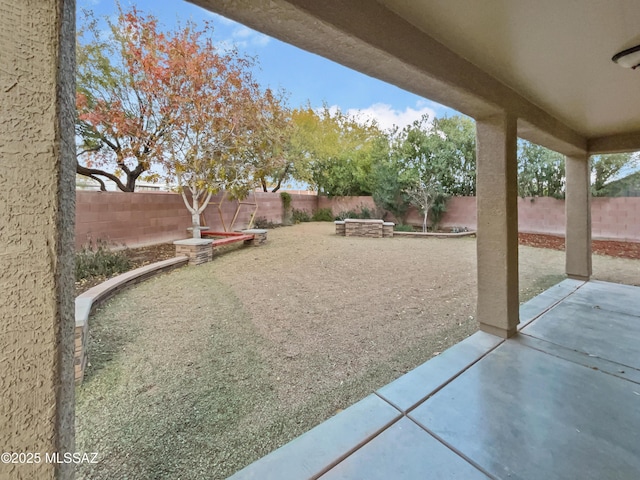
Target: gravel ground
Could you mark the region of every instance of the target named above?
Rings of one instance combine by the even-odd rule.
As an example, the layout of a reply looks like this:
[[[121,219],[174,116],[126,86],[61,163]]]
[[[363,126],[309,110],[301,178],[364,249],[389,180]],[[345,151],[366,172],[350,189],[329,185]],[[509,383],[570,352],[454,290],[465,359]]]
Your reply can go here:
[[[90,366],[84,384],[77,389],[77,451],[99,452],[100,464],[80,466],[78,479],[224,478],[475,332],[476,273],[475,238],[443,239],[394,238],[378,239],[335,237],[331,223],[308,223],[269,231],[269,244],[258,248],[239,248],[226,253],[207,265],[177,270],[134,287],[106,303],[90,321]],[[520,246],[521,301],[525,301],[563,279],[564,252]],[[594,279],[640,285],[640,261],[594,255]]]

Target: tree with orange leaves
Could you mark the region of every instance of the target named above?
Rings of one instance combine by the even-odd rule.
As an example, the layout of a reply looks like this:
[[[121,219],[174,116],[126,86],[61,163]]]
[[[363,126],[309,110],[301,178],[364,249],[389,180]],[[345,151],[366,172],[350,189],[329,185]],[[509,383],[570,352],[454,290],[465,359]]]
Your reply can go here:
[[[160,48],[163,38],[153,17],[144,17],[134,9],[128,12],[120,11],[117,22],[108,21],[109,35],[105,36],[99,27],[97,20],[87,13],[85,27],[80,28],[77,45],[77,84],[76,105],[77,109],[76,132],[80,142],[78,150],[78,173],[88,176],[98,181],[104,191],[104,178],[114,181],[121,191],[134,191],[136,181],[145,172],[149,171],[155,161],[162,157],[164,138],[174,119],[171,95],[167,94],[171,73],[166,57]]]
[[[239,57],[235,50],[228,50],[223,54],[216,51],[209,38],[203,38],[203,33],[195,30],[193,24],[188,24],[167,44],[172,71],[171,86],[174,97],[175,118],[172,127],[165,137],[166,146],[163,164],[169,178],[177,181],[183,200],[192,217],[194,238],[199,236],[200,216],[208,204],[212,195],[223,190],[235,198],[244,198],[254,186],[256,165],[247,160],[255,137],[259,136],[262,126],[256,109],[260,108],[263,94],[251,74],[250,61]]]
[[[107,20],[109,36],[100,30],[98,23],[89,13],[85,27],[81,29],[77,46],[77,113],[76,130],[79,141],[78,172],[99,181],[104,191],[104,178],[114,181],[120,190],[132,192],[141,175],[164,168],[171,178],[186,182],[188,170],[201,170],[198,175],[206,180],[208,193],[224,188],[237,188],[238,172],[247,170],[228,162],[238,162],[241,157],[240,147],[247,144],[252,129],[248,119],[255,119],[255,105],[251,102],[262,95],[251,74],[252,60],[241,57],[235,49],[217,50],[211,40],[212,27],[207,24],[200,30],[191,22],[173,32],[163,32],[152,15],[144,15],[134,7],[127,11],[120,10],[117,22]],[[201,162],[206,155],[207,163],[192,164],[196,158]],[[193,184],[183,184],[195,195]],[[200,187],[204,180],[197,180]]]

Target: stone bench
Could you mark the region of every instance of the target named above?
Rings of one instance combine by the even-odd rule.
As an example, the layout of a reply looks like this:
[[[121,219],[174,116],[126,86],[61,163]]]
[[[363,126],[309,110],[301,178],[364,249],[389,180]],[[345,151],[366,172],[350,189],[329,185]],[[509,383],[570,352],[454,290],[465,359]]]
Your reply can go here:
[[[346,236],[348,237],[352,236],[376,238],[388,238],[393,237],[393,233],[394,223],[390,222],[385,222],[379,219],[346,219],[343,221],[337,221],[335,222],[336,235]]]
[[[218,232],[207,230],[200,231],[203,236],[220,236],[224,237],[220,239],[202,238],[191,238],[172,242],[176,247],[176,256],[187,256],[189,259],[189,265],[198,265],[212,261],[214,248],[238,242],[242,242],[246,245],[253,246],[259,246],[265,244],[267,240],[267,229],[248,229],[240,232]]]

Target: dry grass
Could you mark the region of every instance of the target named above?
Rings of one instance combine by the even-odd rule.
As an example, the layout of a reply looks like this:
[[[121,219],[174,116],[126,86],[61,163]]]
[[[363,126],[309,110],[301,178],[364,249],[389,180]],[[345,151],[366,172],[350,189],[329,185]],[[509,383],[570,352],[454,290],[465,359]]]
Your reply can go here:
[[[100,464],[81,467],[78,478],[224,478],[474,332],[476,291],[475,240],[471,238],[451,239],[358,239],[332,236],[333,224],[312,223],[271,230],[266,247],[236,249],[203,266],[177,270],[137,286],[111,300],[91,321],[90,367],[85,383],[77,392],[77,451],[100,452]],[[529,299],[563,278],[564,254],[558,251],[520,247],[521,300]],[[595,278],[640,285],[640,261],[594,257]]]

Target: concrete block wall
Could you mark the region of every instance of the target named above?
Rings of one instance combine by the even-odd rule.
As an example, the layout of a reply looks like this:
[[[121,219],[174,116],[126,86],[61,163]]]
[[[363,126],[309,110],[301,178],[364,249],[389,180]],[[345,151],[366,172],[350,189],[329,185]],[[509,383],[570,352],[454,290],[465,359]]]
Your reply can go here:
[[[111,246],[124,246],[133,247],[176,240],[184,237],[191,221],[180,195],[168,193],[153,193],[149,192],[139,193],[76,191],[76,249],[80,248],[90,242],[105,241]]]
[[[332,210],[334,216],[336,216],[343,212],[354,211],[359,213],[362,207],[368,208],[372,213],[376,212],[377,208],[371,196],[335,197],[317,196],[317,208],[328,208]]]
[[[477,220],[476,197],[453,197],[448,200],[447,205],[447,209],[442,218],[440,224],[441,228],[461,227],[470,230],[475,230],[477,225]],[[419,219],[419,224],[422,224],[422,215]]]
[[[563,199],[557,199],[549,197],[518,198],[518,228],[520,232],[533,233],[546,233],[555,235],[564,236],[565,232],[565,203]]]
[[[302,210],[308,212],[306,213],[313,214],[319,207],[319,200],[327,197],[320,197],[316,195],[302,194],[292,194],[292,209]],[[282,218],[281,215],[277,223],[281,222]],[[280,216],[282,213],[282,207],[280,207]],[[278,196],[278,202],[279,200],[279,194],[274,194]]]
[[[89,241],[105,240],[111,246],[136,247],[187,238],[187,229],[191,223],[190,216],[179,194],[171,193],[141,192],[130,193],[77,191],[76,196],[76,248],[80,248]],[[592,224],[593,238],[640,242],[640,197],[621,197],[617,198],[592,198]],[[564,200],[540,197],[518,199],[519,219],[520,232],[564,235],[565,225],[565,213]],[[305,194],[292,194],[292,208],[305,211],[311,214],[319,208],[330,208],[335,215],[348,210],[359,211],[363,205],[375,212],[375,205],[371,197],[328,197]],[[255,206],[247,204],[257,202],[258,206],[256,217],[278,224],[282,222],[283,209],[279,193],[255,192],[241,205],[233,230],[245,230]],[[477,222],[475,197],[455,197],[448,200],[447,209],[440,223],[443,228],[460,227],[475,231]],[[223,223],[229,230],[238,205],[236,201],[224,200],[221,205],[222,220],[218,208],[221,194],[213,198],[204,215],[206,225],[215,230],[223,230]],[[406,223],[417,225],[422,225],[422,215],[415,209],[410,209]],[[386,215],[385,220],[395,220],[391,215]]]
[[[593,239],[640,242],[640,197],[619,197],[613,198],[597,197],[591,199],[592,235]],[[546,197],[518,198],[518,223],[520,232],[558,235],[563,237],[565,233],[565,200]],[[466,227],[472,230],[476,229],[477,222],[475,197],[457,197],[449,199],[446,211],[440,224],[444,228],[457,226]]]
[[[592,237],[598,239],[607,239],[640,242],[640,197],[628,197],[606,198],[592,198]]]
[[[112,247],[136,247],[179,240],[187,237],[187,230],[191,225],[191,218],[180,195],[175,193],[145,192],[126,193],[115,192],[76,191],[76,250],[90,242],[105,241]],[[241,203],[233,230],[241,230],[246,228],[255,207],[251,203],[258,203],[257,216],[277,224],[282,222],[282,205],[279,193],[256,192],[255,197],[251,195]],[[238,204],[235,200],[224,200],[218,209],[222,194],[213,197],[209,206],[204,211],[204,223],[213,230],[224,230],[223,225],[230,229]],[[317,209],[317,196],[313,195],[294,194],[292,198],[292,208],[304,210],[311,214]]]

